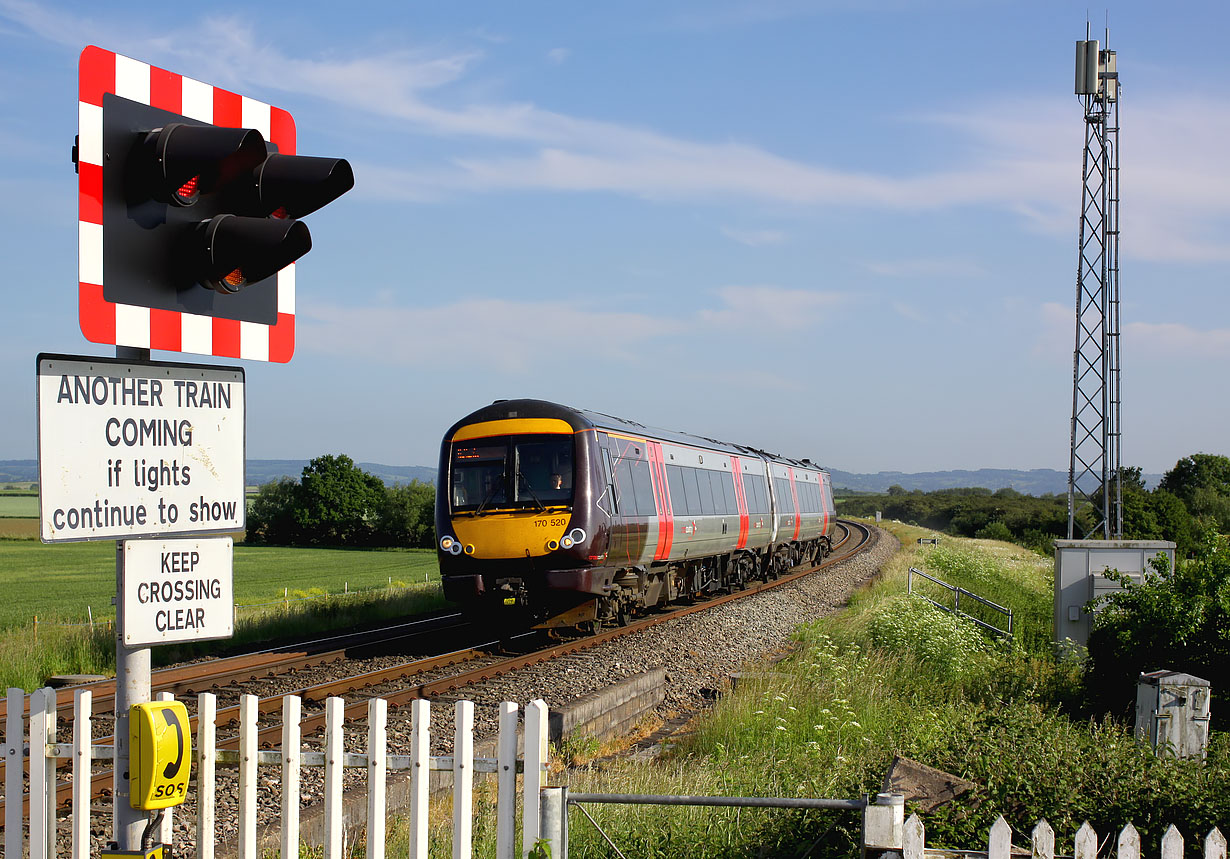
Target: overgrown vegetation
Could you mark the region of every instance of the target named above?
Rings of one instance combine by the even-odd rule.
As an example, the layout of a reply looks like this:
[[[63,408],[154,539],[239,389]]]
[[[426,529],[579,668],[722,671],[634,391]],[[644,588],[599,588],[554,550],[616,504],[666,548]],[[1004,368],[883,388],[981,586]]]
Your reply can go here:
[[[1230,539],[1206,533],[1191,558],[1172,569],[1162,556],[1139,584],[1110,570],[1106,575],[1121,582],[1123,590],[1106,595],[1095,619],[1088,646],[1090,658],[1090,688],[1100,706],[1124,716],[1134,701],[1134,687],[1140,672],[1167,669],[1191,673],[1212,683],[1212,725],[1223,730],[1230,728],[1230,716],[1225,705],[1230,684]]]
[[[246,540],[258,544],[357,547],[385,546],[428,547],[434,545],[434,487],[414,480],[410,484],[386,487],[380,479],[359,469],[346,455],[327,455],[312,459],[304,469],[300,481],[286,479],[262,485],[249,507]]]
[[[766,679],[731,693],[666,760],[651,766],[628,764],[572,771],[567,778],[573,791],[776,796],[851,797],[878,791],[894,754],[906,756],[971,781],[973,791],[925,816],[929,844],[983,850],[989,825],[1001,812],[1019,833],[1044,816],[1058,831],[1057,851],[1071,853],[1071,837],[1085,819],[1104,837],[1132,821],[1141,832],[1149,852],[1156,852],[1165,827],[1174,822],[1192,844],[1230,817],[1230,741],[1218,733],[1207,761],[1161,759],[1134,741],[1127,726],[1073,706],[1083,698],[1081,664],[1054,659],[1050,640],[1051,564],[1031,553],[983,541],[932,548],[912,547],[892,559],[878,583],[855,596],[850,612],[803,627],[795,656],[773,668]],[[593,806],[588,809],[627,856],[849,856],[857,852],[860,818],[848,813]],[[903,592],[906,568],[911,565],[1009,606],[1021,621],[1014,641],[1005,644]],[[609,850],[587,821],[574,817],[570,856],[607,856]],[[922,534],[919,530],[893,525],[907,544]]]

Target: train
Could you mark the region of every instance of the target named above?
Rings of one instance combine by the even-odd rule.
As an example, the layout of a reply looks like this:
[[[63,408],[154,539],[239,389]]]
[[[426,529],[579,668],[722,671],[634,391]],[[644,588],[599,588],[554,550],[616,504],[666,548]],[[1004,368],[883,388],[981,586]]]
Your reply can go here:
[[[830,474],[807,459],[794,460],[751,447],[678,432],[652,429],[634,421],[535,399],[498,400],[458,420],[446,433],[441,443],[435,512],[436,539],[444,596],[467,611],[538,628],[591,630],[618,624],[670,602],[700,598],[777,577],[794,566],[815,563],[832,550],[836,525]]]

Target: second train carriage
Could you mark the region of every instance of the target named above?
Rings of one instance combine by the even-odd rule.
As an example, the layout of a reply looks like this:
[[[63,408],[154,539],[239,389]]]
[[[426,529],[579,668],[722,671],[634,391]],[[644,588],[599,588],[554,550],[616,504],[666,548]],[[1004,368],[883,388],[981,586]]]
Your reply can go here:
[[[651,429],[631,421],[538,400],[506,400],[480,409],[450,427],[442,443],[435,511],[440,568],[446,597],[468,608],[491,608],[515,616],[524,611],[539,625],[556,627],[626,621],[631,615],[664,602],[743,586],[751,579],[773,577],[792,566],[817,559],[830,549],[835,522],[829,475],[809,461],[781,458],[752,448],[685,434]]]

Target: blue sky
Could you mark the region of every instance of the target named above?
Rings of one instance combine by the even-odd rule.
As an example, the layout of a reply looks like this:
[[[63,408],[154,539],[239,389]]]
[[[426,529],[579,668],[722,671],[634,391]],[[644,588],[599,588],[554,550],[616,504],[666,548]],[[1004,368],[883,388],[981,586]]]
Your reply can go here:
[[[1082,110],[1072,91],[1074,41],[1109,25],[1122,79],[1123,461],[1154,473],[1195,451],[1230,453],[1224,376],[1230,363],[1230,174],[1224,157],[1230,134],[1230,56],[1217,47],[1228,31],[1230,8],[1219,2],[1085,4],[946,0],[792,0],[578,4],[545,2],[213,4],[40,3],[0,0],[0,217],[6,273],[0,360],[0,459],[35,455],[35,354],[113,355],[81,337],[76,316],[76,180],[68,154],[76,128],[78,53],[90,43],[268,102],[295,115],[300,153],[348,157],[357,177],[354,191],[307,219],[316,246],[297,268],[297,352],[289,365],[247,362],[249,457],[305,458],[331,452],[388,464],[434,464],[441,434],[458,417],[499,397],[534,396],[778,451],[849,471],[1068,466]],[[162,360],[211,360],[156,351]]]

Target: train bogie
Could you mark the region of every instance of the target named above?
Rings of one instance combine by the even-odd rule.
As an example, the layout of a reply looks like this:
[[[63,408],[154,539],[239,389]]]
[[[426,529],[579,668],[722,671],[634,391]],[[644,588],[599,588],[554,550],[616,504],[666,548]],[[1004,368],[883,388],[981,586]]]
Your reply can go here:
[[[436,527],[444,595],[468,608],[518,613],[548,627],[622,621],[664,603],[744,586],[753,579],[773,577],[792,566],[814,560],[831,548],[833,505],[827,473],[807,461],[788,460],[749,448],[682,434],[652,430],[632,422],[536,400],[497,401],[457,423],[443,439],[437,488]]]

